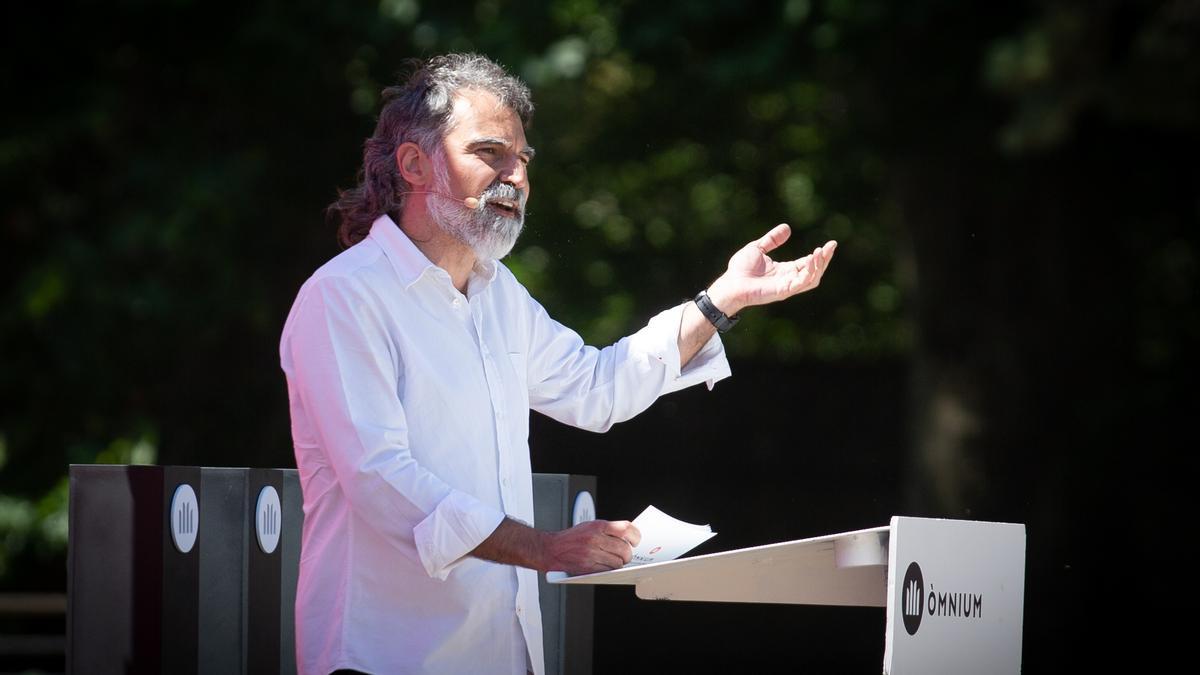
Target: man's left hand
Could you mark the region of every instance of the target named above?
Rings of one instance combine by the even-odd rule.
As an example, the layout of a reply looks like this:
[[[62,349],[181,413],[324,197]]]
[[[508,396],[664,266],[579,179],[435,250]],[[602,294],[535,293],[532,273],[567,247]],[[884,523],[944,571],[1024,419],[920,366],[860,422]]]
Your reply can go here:
[[[734,254],[730,260],[726,272],[709,287],[708,294],[716,307],[730,317],[745,307],[772,303],[815,288],[819,283],[832,258],[837,245],[836,241],[830,241],[807,255],[792,261],[778,262],[771,259],[767,254],[787,241],[791,233],[789,225],[780,224],[759,239],[748,244]]]

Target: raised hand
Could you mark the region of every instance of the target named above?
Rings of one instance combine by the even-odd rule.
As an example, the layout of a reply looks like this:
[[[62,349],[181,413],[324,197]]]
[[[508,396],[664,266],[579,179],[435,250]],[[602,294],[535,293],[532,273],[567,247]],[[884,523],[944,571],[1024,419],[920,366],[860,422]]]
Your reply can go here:
[[[709,287],[708,294],[716,306],[728,315],[734,315],[744,307],[772,303],[814,288],[818,285],[836,250],[837,241],[830,241],[799,259],[783,262],[775,261],[767,254],[789,240],[791,232],[789,225],[781,224],[772,229],[761,238],[746,245],[731,257],[726,272]]]

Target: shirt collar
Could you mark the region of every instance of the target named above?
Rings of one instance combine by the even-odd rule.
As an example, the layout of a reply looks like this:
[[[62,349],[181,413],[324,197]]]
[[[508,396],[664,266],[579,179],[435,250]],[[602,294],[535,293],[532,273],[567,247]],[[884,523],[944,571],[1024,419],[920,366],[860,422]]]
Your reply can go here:
[[[393,220],[385,213],[373,222],[369,236],[380,245],[405,289],[409,289],[427,273],[437,274],[439,271],[449,283],[449,274],[429,260]],[[468,285],[472,294],[482,291],[493,281],[497,274],[498,260],[488,260],[475,262]]]

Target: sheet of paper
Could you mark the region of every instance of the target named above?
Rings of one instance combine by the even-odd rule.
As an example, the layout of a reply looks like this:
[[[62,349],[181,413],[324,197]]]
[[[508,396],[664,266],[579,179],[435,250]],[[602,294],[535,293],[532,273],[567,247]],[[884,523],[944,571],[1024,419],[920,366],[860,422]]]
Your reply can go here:
[[[638,546],[634,549],[631,561],[626,567],[676,559],[715,535],[709,525],[696,525],[679,520],[668,515],[651,505],[646,508],[632,523],[641,531],[642,538]]]
[[[643,536],[639,544],[634,550],[631,561],[623,567],[629,567],[673,560],[681,556],[715,535],[709,525],[698,525],[685,522],[667,515],[652,505],[646,508],[633,522]],[[547,581],[553,582],[566,578],[567,573],[559,571],[546,572]]]

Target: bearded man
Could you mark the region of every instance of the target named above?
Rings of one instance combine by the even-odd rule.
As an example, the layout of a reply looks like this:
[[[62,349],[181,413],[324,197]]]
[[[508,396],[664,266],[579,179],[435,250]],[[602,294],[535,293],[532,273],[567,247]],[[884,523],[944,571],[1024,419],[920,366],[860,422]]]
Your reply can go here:
[[[527,86],[482,56],[453,54],[424,61],[403,84],[386,90],[375,134],[366,141],[360,184],[331,205],[346,250],[318,269],[300,290],[282,333],[281,360],[288,384],[294,446],[305,511],[296,611],[297,662],[301,673],[543,673],[542,632],[537,592],[537,572],[591,573],[627,564],[641,535],[629,521],[591,521],[560,532],[535,531],[528,439],[529,409],[581,428],[600,432],[641,412],[661,395],[703,382],[710,386],[730,373],[718,332],[730,328],[743,307],[776,301],[815,287],[834,253],[834,241],[793,262],[774,262],[766,255],[790,236],[784,224],[734,254],[726,271],[693,301],[665,310],[634,334],[600,350],[586,345],[576,333],[556,322],[499,261],[511,250],[523,226],[534,152],[524,133],[534,109]]]

